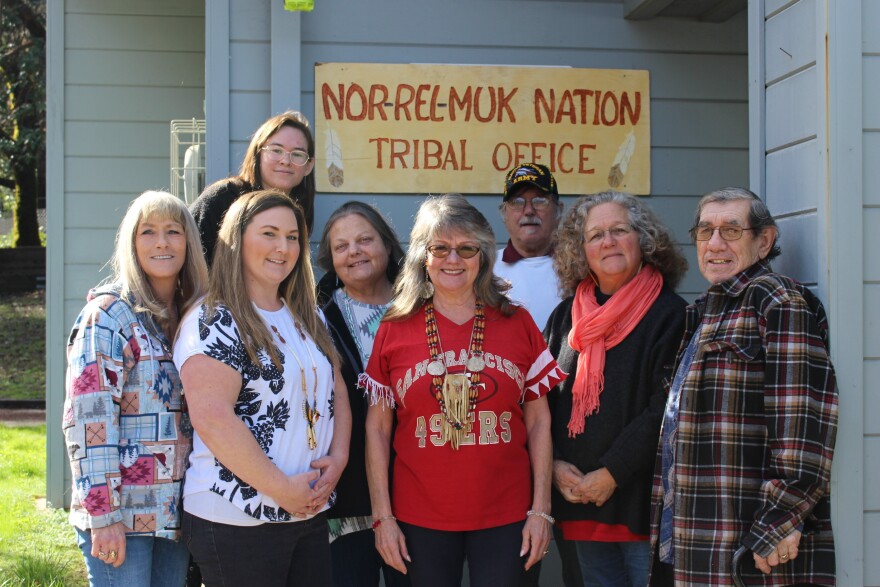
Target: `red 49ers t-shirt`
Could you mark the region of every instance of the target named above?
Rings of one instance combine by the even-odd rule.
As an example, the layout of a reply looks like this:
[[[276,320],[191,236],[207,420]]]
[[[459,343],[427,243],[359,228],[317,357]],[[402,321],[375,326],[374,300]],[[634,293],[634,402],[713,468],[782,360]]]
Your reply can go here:
[[[532,483],[522,403],[540,398],[566,377],[548,350],[540,332],[528,312],[519,307],[510,318],[487,306],[483,348],[486,367],[482,370],[474,424],[457,451],[441,439],[442,413],[431,389],[432,377],[426,370],[430,361],[423,308],[403,322],[383,322],[378,330],[369,364],[360,382],[374,402],[383,402],[396,409],[397,422],[393,442],[396,455],[393,474],[392,503],[394,515],[403,522],[438,530],[459,531],[489,528],[509,524],[525,518],[532,500]],[[474,319],[462,325],[456,324],[434,310],[447,372],[464,373]]]

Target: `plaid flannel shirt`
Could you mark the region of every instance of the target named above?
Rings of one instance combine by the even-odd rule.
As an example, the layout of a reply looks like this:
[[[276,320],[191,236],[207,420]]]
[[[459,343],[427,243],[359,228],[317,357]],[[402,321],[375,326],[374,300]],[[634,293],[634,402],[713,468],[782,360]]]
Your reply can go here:
[[[835,585],[835,558],[830,519],[829,484],[836,430],[838,397],[835,376],[828,352],[826,315],[820,302],[805,286],[771,271],[767,261],[761,261],[733,278],[710,287],[707,293],[688,308],[686,327],[677,363],[693,333],[702,324],[696,355],[682,386],[675,451],[673,536],[675,585],[733,585],[731,559],[741,545],[749,549],[740,566],[740,574],[748,585],[785,585],[802,582]],[[765,576],[755,569],[752,552],[767,557],[781,540],[799,528],[803,530],[798,557]],[[663,488],[657,473],[652,498],[652,548],[656,549]]]

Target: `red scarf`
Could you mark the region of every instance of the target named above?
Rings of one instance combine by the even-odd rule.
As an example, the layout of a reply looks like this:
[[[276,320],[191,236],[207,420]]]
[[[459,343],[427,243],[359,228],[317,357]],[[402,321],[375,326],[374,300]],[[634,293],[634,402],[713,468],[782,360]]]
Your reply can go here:
[[[572,308],[572,328],[568,337],[569,346],[579,353],[576,377],[572,389],[573,399],[572,414],[568,425],[569,437],[574,437],[584,431],[585,418],[599,410],[599,397],[604,387],[604,371],[606,351],[623,341],[643,318],[660,294],[663,283],[662,275],[652,265],[644,265],[634,278],[617,291],[604,305],[599,306],[595,294],[596,285],[592,278],[586,278],[577,287]]]

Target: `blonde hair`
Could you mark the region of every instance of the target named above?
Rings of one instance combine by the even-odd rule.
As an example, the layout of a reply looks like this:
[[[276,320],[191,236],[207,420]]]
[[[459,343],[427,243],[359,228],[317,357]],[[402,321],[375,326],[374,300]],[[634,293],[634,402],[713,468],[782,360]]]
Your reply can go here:
[[[416,312],[425,301],[420,295],[426,279],[427,245],[438,235],[454,230],[460,231],[477,241],[480,249],[478,273],[473,284],[474,294],[487,306],[495,308],[505,315],[511,315],[515,309],[504,293],[511,287],[507,282],[497,277],[493,273],[496,255],[496,241],[491,226],[484,216],[460,194],[448,194],[426,199],[419,208],[410,237],[410,245],[401,271],[395,283],[393,302],[385,316],[384,320],[404,320]]]
[[[204,293],[208,279],[207,267],[205,262],[198,229],[192,216],[183,201],[169,193],[160,191],[146,191],[131,202],[118,228],[113,255],[108,263],[112,273],[106,282],[120,284],[120,297],[132,301],[136,312],[148,313],[164,332],[174,335],[171,329],[176,317],[171,315],[166,305],[156,297],[148,278],[138,261],[135,241],[138,228],[142,222],[150,219],[175,221],[183,227],[186,240],[186,251],[184,263],[179,273],[174,301],[177,306],[178,316],[182,316]]]
[[[293,210],[299,230],[300,255],[292,271],[279,285],[279,294],[295,317],[299,318],[307,332],[334,366],[338,365],[338,356],[329,333],[318,315],[315,288],[315,280],[311,265],[307,225],[302,207],[281,191],[273,190],[262,190],[245,194],[238,198],[227,211],[220,229],[214,255],[208,291],[205,304],[210,310],[222,304],[228,308],[237,323],[240,337],[248,356],[254,364],[259,364],[258,351],[262,350],[268,354],[275,365],[280,367],[278,352],[272,336],[249,298],[245,282],[243,260],[243,234],[256,215],[272,208],[283,207]]]

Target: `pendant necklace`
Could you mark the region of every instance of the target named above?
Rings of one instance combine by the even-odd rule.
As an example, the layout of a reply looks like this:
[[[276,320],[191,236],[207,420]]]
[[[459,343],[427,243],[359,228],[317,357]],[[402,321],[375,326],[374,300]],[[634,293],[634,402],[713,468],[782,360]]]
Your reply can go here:
[[[482,347],[485,329],[485,318],[483,302],[476,300],[474,320],[469,344],[465,374],[449,374],[443,359],[443,354],[432,298],[425,303],[426,336],[431,360],[428,364],[427,371],[433,377],[431,389],[444,417],[441,432],[441,436],[444,442],[449,441],[454,451],[458,449],[464,437],[470,433],[474,419],[475,408],[479,392],[480,373],[485,367]]]
[[[313,355],[302,328],[294,317],[294,324],[303,341],[309,356],[314,379],[313,392],[311,405],[309,402],[309,395],[307,390],[306,375],[305,368],[298,355],[288,344],[275,325],[271,325],[272,330],[287,351],[295,360],[300,368],[301,382],[301,387],[304,397],[302,404],[302,412],[307,424],[307,442],[309,449],[314,450],[317,446],[317,440],[315,431],[315,427],[321,415],[317,408],[317,386],[318,382],[317,371],[317,366]]]

